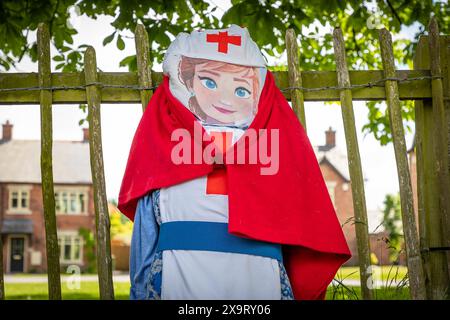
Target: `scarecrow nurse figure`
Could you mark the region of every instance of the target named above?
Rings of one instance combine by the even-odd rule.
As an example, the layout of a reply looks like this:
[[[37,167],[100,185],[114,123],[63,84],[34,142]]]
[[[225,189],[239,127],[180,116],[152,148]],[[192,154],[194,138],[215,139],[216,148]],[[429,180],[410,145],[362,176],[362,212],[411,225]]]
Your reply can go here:
[[[164,78],[151,100],[136,131],[119,197],[119,209],[134,221],[130,261],[131,299],[323,299],[327,286],[340,266],[350,255],[311,146],[303,129],[276,85],[262,55],[246,29],[232,24],[228,29],[195,31],[190,34],[180,33],[167,50],[163,64]],[[204,159],[199,163],[174,159],[175,154],[188,161],[195,156],[188,150],[179,151],[180,141],[174,141],[174,133],[180,131],[189,134],[183,144],[203,150],[212,144],[223,156],[229,153],[236,156],[239,143],[245,144],[243,150],[250,150],[248,133],[264,131],[276,138],[268,148],[277,158],[277,171],[269,175],[261,174],[264,164],[228,162],[212,163]],[[192,138],[199,127],[203,137],[209,137],[208,141],[196,141]],[[263,139],[259,134],[251,136]]]

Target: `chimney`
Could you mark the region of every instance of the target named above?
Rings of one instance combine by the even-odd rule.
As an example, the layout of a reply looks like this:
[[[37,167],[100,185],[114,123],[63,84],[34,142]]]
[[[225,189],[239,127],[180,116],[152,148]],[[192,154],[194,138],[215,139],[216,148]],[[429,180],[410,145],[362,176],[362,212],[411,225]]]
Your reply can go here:
[[[83,142],[89,142],[89,128],[84,128],[82,129],[83,131]]]
[[[333,131],[331,127],[331,125],[327,131],[325,131],[326,138],[326,142],[325,146],[330,149],[334,147],[335,147],[336,143],[335,138],[335,130]]]
[[[12,140],[12,135],[13,127],[12,123],[11,125],[8,119],[4,125],[3,123],[3,130],[2,137],[1,141],[4,142]]]

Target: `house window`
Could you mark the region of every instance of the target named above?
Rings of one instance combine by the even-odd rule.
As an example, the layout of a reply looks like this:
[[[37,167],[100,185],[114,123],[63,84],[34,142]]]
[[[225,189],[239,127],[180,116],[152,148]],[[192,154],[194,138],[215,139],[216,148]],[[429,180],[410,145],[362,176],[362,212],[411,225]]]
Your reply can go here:
[[[76,215],[83,214],[87,214],[87,207],[86,203],[87,197],[87,192],[83,191],[58,190],[57,190],[55,193],[55,201],[56,213],[59,214]]]
[[[13,186],[15,187],[9,187],[9,204],[8,213],[15,214],[31,214],[30,207],[30,188],[26,187],[19,187]]]
[[[60,263],[82,263],[82,250],[83,242],[82,237],[75,233],[69,233],[59,232],[58,237],[58,242],[60,253]]]

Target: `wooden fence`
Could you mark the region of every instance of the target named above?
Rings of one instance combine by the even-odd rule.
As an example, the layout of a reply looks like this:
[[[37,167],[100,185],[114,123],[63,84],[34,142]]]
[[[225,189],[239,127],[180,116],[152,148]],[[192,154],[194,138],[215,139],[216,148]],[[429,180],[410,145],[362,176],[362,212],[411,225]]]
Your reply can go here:
[[[346,60],[345,45],[341,30],[335,29],[333,35],[336,71],[302,71],[299,64],[300,54],[294,30],[287,30],[286,37],[288,72],[274,72],[277,85],[291,102],[294,110],[303,125],[307,129],[304,105],[304,101],[340,101],[345,132],[354,209],[362,294],[363,299],[373,299],[367,212],[362,170],[352,100],[386,100],[392,134],[399,181],[403,227],[406,250],[410,292],[413,299],[443,299],[448,293],[449,287],[450,211],[449,146],[449,103],[450,81],[450,36],[439,36],[437,22],[432,18],[429,28],[429,35],[420,38],[414,60],[414,70],[395,70],[391,34],[385,29],[379,31],[379,41],[384,70],[357,71],[349,70]],[[41,167],[47,254],[49,299],[61,299],[61,288],[52,167],[52,104],[88,104],[90,156],[95,205],[98,273],[101,299],[114,299],[108,211],[105,184],[101,137],[100,103],[141,103],[144,110],[156,85],[161,82],[163,74],[151,71],[148,36],[143,25],[138,25],[135,32],[138,72],[97,72],[95,49],[89,46],[84,55],[85,72],[73,73],[50,73],[50,38],[47,26],[41,23],[38,28],[38,73],[0,73],[0,105],[41,104]],[[413,196],[401,113],[400,100],[415,100],[419,222],[419,233],[417,233],[413,204]],[[0,254],[0,299],[5,297],[3,281],[2,258]]]

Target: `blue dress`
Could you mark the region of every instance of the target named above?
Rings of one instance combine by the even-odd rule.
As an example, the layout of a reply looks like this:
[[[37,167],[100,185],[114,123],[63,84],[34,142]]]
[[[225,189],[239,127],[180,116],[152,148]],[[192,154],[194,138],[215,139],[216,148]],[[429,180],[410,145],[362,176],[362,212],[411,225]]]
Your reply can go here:
[[[163,263],[162,252],[156,252],[156,245],[158,238],[159,225],[161,224],[161,219],[159,205],[159,189],[143,197],[139,200],[134,223],[130,256],[130,276],[131,282],[130,299],[161,299],[162,269]],[[281,300],[293,300],[293,294],[286,271],[282,262],[279,262],[280,276]]]

